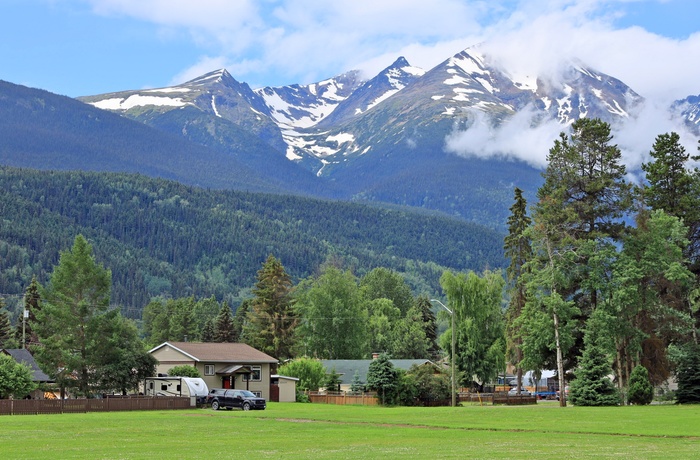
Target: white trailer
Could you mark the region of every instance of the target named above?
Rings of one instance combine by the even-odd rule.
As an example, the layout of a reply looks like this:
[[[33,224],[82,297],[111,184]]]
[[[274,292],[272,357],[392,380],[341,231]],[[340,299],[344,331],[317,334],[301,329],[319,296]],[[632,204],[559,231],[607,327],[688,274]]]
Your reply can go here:
[[[144,394],[148,396],[170,396],[189,397],[193,400],[193,405],[201,405],[205,403],[208,395],[209,390],[207,385],[202,378],[182,377],[167,376],[165,377],[150,377],[145,379],[144,384]]]

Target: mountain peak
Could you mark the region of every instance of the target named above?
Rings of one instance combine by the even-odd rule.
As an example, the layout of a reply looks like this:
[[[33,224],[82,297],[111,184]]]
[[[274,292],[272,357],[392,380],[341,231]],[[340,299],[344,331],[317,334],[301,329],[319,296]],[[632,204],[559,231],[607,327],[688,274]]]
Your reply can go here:
[[[182,85],[190,86],[194,86],[205,85],[215,83],[228,83],[236,81],[226,69],[222,68],[214,71],[209,72],[186,82]]]
[[[390,67],[390,68],[394,68],[409,67],[410,65],[408,61],[402,56],[400,56]]]

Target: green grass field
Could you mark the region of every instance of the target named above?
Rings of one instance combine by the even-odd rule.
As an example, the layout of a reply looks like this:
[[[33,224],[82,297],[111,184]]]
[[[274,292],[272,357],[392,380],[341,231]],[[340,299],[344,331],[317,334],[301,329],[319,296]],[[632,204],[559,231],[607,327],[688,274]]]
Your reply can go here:
[[[270,403],[265,411],[251,412],[198,409],[179,411],[128,412],[0,417],[0,459],[164,459],[283,458],[287,459],[344,458],[517,458],[669,458],[700,458],[700,406],[661,405],[657,406],[596,408],[573,407],[561,408],[551,403],[517,407],[481,406],[427,408],[342,406],[316,404]]]

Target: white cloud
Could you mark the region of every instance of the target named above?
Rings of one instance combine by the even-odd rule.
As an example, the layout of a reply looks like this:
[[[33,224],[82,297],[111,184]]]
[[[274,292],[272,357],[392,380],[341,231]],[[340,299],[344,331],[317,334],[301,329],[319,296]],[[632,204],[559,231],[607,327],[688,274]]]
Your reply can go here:
[[[648,100],[645,109],[632,121],[615,131],[615,142],[619,143],[630,167],[639,166],[657,134],[679,128],[664,110],[672,100],[700,93],[700,84],[690,63],[700,62],[700,31],[681,39],[662,37],[638,27],[618,28],[614,23],[633,6],[643,6],[659,0],[499,0],[487,2],[480,0],[335,0],[198,0],[86,0],[98,14],[129,17],[152,23],[172,33],[187,33],[202,51],[201,57],[172,78],[173,85],[224,66],[238,79],[254,87],[271,84],[309,83],[352,69],[365,70],[369,78],[401,56],[405,56],[411,64],[428,70],[461,50],[478,43],[504,67],[520,75],[554,75],[562,60],[575,57],[592,67],[619,79]],[[489,127],[481,115],[475,115],[473,126],[468,131],[453,134],[445,144],[453,151],[484,156],[503,154],[542,166],[549,148],[563,127],[552,122],[529,129],[534,113],[527,110],[496,129]]]
[[[531,108],[525,108],[498,126],[493,126],[486,115],[482,112],[475,110],[470,113],[471,123],[467,130],[456,130],[446,138],[445,149],[450,152],[463,156],[473,156],[481,158],[489,158],[494,157],[508,159],[516,159],[524,161],[535,167],[541,168],[546,165],[546,157],[555,140],[566,127],[553,120],[536,124],[539,112]]]
[[[433,0],[334,0],[168,0],[83,0],[98,14],[135,18],[190,37],[201,50],[202,57],[181,73],[190,75],[207,62],[224,63],[235,77],[252,85],[310,83],[357,67],[373,75],[403,54],[411,64],[428,70],[468,46],[482,42],[505,64],[533,72],[549,71],[562,56],[577,57],[598,70],[617,77],[647,98],[670,100],[700,93],[700,85],[687,63],[700,62],[700,32],[683,39],[664,38],[637,27],[619,29],[614,22],[633,8],[641,9],[660,0]]]

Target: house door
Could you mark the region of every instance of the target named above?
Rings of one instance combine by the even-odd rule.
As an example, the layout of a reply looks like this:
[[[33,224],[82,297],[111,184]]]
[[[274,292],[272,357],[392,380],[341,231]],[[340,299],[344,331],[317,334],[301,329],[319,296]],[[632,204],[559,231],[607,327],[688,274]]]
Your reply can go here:
[[[222,377],[222,387],[225,389],[229,389],[231,388],[230,381],[230,376],[226,376],[228,377]]]
[[[275,402],[279,402],[279,392],[280,394],[279,385],[277,384],[271,384],[270,387],[270,401]]]

